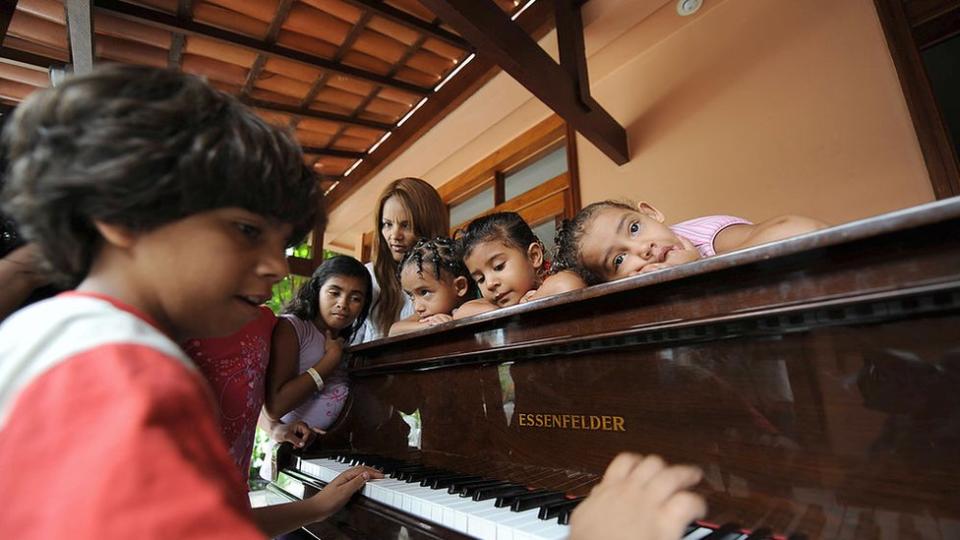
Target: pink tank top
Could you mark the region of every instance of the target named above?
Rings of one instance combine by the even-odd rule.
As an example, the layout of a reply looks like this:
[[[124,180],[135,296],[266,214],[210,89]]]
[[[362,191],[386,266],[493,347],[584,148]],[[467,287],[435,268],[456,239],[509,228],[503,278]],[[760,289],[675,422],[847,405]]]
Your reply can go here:
[[[715,215],[696,218],[669,226],[673,232],[689,240],[698,250],[703,258],[716,255],[716,251],[713,243],[718,233],[727,227],[739,224],[753,224],[749,221],[739,217],[724,215]]]

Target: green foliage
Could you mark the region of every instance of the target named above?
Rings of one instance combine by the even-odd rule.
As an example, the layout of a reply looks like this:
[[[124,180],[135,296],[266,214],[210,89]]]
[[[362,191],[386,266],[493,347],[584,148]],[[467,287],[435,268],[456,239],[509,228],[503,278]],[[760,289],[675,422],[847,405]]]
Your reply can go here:
[[[272,290],[273,294],[272,298],[265,303],[274,313],[279,314],[282,310],[284,306],[292,300],[296,292],[310,278],[291,274],[282,279],[274,285]]]
[[[292,300],[296,292],[309,278],[305,276],[290,274],[275,284],[272,289],[273,297],[265,303],[274,313],[279,314],[282,310],[284,306]],[[299,257],[309,258],[311,249],[309,245],[304,243],[292,248],[292,256]],[[329,250],[325,249],[323,251],[325,260],[342,254]]]
[[[291,256],[301,258],[306,258],[308,259],[312,257],[312,248],[306,240],[300,244],[292,248],[288,251],[288,255]]]

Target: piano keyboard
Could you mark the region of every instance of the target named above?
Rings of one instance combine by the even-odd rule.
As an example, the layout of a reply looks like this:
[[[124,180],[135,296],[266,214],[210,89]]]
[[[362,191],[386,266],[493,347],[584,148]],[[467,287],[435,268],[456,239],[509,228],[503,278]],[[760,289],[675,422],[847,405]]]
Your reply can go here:
[[[540,507],[533,507],[515,513],[511,508],[495,506],[496,498],[477,501],[470,497],[450,493],[448,488],[434,488],[429,486],[420,486],[420,482],[397,479],[398,472],[382,479],[369,481],[360,493],[374,501],[476,538],[496,540],[546,540],[567,538],[569,526],[560,524],[556,519],[548,520],[539,518]],[[332,459],[301,459],[298,468],[303,472],[323,482],[328,482],[342,472],[353,466],[351,462],[345,463]],[[478,489],[476,483],[463,486],[474,488],[470,493],[475,494]]]
[[[353,456],[331,458],[297,459],[296,469],[324,484],[354,465],[363,464],[380,468],[385,471],[385,478],[369,481],[361,491],[361,495],[388,507],[475,538],[494,540],[541,540],[564,539],[569,535],[569,516],[582,498],[571,498],[560,493],[543,490],[535,490],[507,482],[394,462],[386,462],[380,458],[365,459]],[[738,526],[730,524],[720,527],[710,527],[693,524],[684,533],[683,540],[758,540],[772,538],[767,530],[746,534]]]

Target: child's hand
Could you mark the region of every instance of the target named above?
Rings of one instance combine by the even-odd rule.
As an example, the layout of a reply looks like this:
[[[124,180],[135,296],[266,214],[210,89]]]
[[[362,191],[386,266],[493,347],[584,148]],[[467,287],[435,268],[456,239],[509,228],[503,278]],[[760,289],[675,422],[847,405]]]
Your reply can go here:
[[[653,263],[645,265],[642,269],[640,273],[647,273],[663,269],[672,267],[673,265],[665,263]]]
[[[440,314],[436,314],[421,318],[419,322],[425,324],[432,326],[452,321],[453,317],[451,315],[442,313]]]
[[[589,540],[599,538],[615,540],[623,539],[644,540],[678,540],[689,523],[706,515],[706,505],[702,498],[685,490],[701,481],[702,471],[693,466],[667,466],[660,457],[624,453],[619,455],[611,462],[602,480],[572,514],[570,540]]]
[[[528,302],[533,299],[536,295],[538,291],[537,289],[532,289],[523,295],[518,302],[520,304]]]
[[[318,515],[317,520],[325,519],[343,507],[353,494],[361,489],[367,480],[383,478],[383,474],[375,469],[364,466],[358,466],[349,469],[340,474],[332,480],[318,493],[308,500],[313,501]]]
[[[326,434],[324,430],[311,427],[303,421],[297,421],[291,424],[279,424],[274,427],[271,433],[271,438],[279,443],[288,442],[292,444],[295,448],[303,448],[307,446],[319,435]]]

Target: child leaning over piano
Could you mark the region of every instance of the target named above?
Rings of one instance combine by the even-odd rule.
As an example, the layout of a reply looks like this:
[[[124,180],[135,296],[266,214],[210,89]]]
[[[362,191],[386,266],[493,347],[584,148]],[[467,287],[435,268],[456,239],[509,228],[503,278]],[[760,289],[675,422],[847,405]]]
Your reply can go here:
[[[742,218],[722,215],[704,216],[667,227],[664,214],[645,201],[635,205],[619,201],[607,200],[590,204],[579,211],[573,219],[564,221],[556,234],[557,254],[555,262],[558,268],[575,270],[590,285],[654,271],[695,261],[699,259],[750,247],[825,228],[826,224],[816,219],[798,216],[781,216],[755,224]]]

